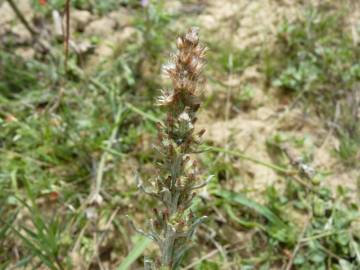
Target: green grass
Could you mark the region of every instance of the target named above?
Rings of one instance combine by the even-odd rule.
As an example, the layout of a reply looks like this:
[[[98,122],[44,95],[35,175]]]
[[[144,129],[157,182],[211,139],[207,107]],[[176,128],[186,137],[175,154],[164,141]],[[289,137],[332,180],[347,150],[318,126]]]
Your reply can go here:
[[[156,132],[155,123],[164,119],[161,110],[152,104],[161,84],[160,68],[172,48],[170,44],[179,30],[179,22],[185,25],[198,18],[179,15],[175,18],[164,11],[162,1],[154,3],[147,9],[142,9],[137,1],[126,1],[101,3],[97,1],[75,1],[73,6],[89,8],[93,13],[104,15],[119,5],[134,11],[134,25],[142,37],[115,47],[113,56],[89,71],[77,65],[75,55],[70,55],[69,70],[65,76],[62,65],[62,48],[54,46],[58,58],[23,60],[8,47],[0,52],[0,269],[21,269],[25,267],[37,269],[72,269],[76,263],[87,269],[98,269],[100,262],[109,264],[111,269],[136,269],[142,267],[145,255],[156,258],[156,253],[147,239],[140,238],[131,229],[125,216],[129,215],[137,223],[145,226],[155,202],[138,194],[133,177],[137,171],[146,179],[154,175],[155,154],[151,147]],[[228,149],[207,140],[199,159],[202,170],[216,176],[191,208],[209,217],[196,236],[198,245],[187,256],[181,268],[195,263],[194,269],[275,269],[280,269],[290,263],[295,270],[344,269],[357,270],[360,266],[359,208],[353,191],[341,186],[336,192],[327,187],[326,177],[329,173],[319,168],[314,179],[308,179],[289,162],[281,147],[284,142],[299,151],[307,164],[314,162],[311,149],[319,146],[309,142],[306,133],[299,137],[285,137],[280,129],[268,142],[268,151],[272,158],[272,162],[257,159],[236,149]],[[351,110],[347,110],[346,97],[359,80],[359,50],[342,30],[346,12],[321,7],[311,9],[296,21],[283,23],[279,30],[276,47],[266,52],[255,52],[250,49],[238,50],[223,44],[214,43],[209,33],[203,33],[210,48],[207,70],[208,83],[217,91],[208,96],[204,110],[210,113],[219,102],[217,90],[226,91],[227,86],[223,84],[230,74],[239,77],[248,66],[257,65],[261,66],[260,72],[267,77],[269,85],[282,90],[282,94],[290,98],[300,97],[300,105],[311,116],[314,112],[323,116],[324,124],[334,118],[334,107],[338,101],[341,110],[335,124],[329,127],[340,139],[339,147],[332,152],[351,170],[357,167],[359,129]],[[264,185],[264,192],[259,194],[249,188],[239,189],[237,183],[244,180],[239,161],[250,162],[274,172],[284,188]],[[230,102],[242,105],[252,99],[251,85],[244,85],[241,94],[235,93]],[[97,183],[101,183],[102,205],[86,204]],[[52,5],[62,6],[62,1],[50,1]]]
[[[293,22],[285,21],[279,28],[276,50],[264,54],[264,71],[270,84],[281,89],[287,94],[291,94],[302,101],[307,111],[314,111],[325,119],[335,131],[341,141],[341,148],[338,152],[340,158],[347,164],[356,158],[356,154],[359,150],[359,125],[354,124],[358,121],[353,108],[358,107],[359,103],[355,101],[360,75],[360,66],[357,60],[360,56],[359,47],[354,43],[351,33],[343,30],[346,26],[347,15],[350,7],[345,6],[342,10],[323,4],[316,8],[309,6],[304,15]]]

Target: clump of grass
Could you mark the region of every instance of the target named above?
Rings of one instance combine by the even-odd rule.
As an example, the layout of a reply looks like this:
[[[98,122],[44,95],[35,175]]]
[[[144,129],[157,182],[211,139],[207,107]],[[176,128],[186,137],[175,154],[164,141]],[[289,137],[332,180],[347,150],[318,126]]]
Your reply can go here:
[[[344,31],[345,25],[345,15],[336,10],[329,10],[323,6],[316,8],[312,7],[307,10],[304,15],[293,22],[285,21],[282,24],[278,33],[277,54],[273,54],[269,59],[273,58],[271,63],[267,62],[269,69],[266,70],[269,77],[276,86],[279,86],[288,91],[299,92],[303,92],[306,97],[313,98],[317,101],[322,101],[333,100],[333,97],[343,94],[344,88],[347,89],[355,83],[359,74],[358,72],[359,66],[356,60],[360,53],[349,34]]]
[[[329,126],[336,131],[340,139],[360,143],[358,139],[360,132],[355,126],[358,121],[356,114],[352,108],[360,106],[356,96],[360,74],[360,66],[358,62],[360,51],[350,34],[346,29],[346,12],[341,12],[324,3],[318,7],[310,7],[303,16],[292,22],[285,21],[282,25],[278,34],[277,50],[265,57],[265,71],[270,83],[287,93],[294,94],[304,105],[330,121]],[[354,144],[345,142],[341,144]]]
[[[167,117],[164,124],[158,124],[158,140],[155,148],[162,159],[157,165],[158,173],[155,177],[153,187],[144,187],[142,182],[138,179],[138,187],[144,192],[160,201],[163,205],[162,209],[154,209],[155,220],[151,220],[151,230],[147,233],[137,230],[156,242],[160,250],[160,264],[163,269],[176,269],[180,264],[183,256],[189,247],[188,243],[198,225],[203,221],[205,217],[196,218],[190,208],[193,199],[196,195],[195,190],[206,185],[211,177],[202,183],[198,183],[198,171],[196,161],[190,161],[190,154],[196,153],[201,138],[205,130],[195,133],[194,126],[197,120],[196,115],[201,103],[197,95],[199,91],[198,86],[198,81],[201,74],[206,49],[200,44],[197,29],[192,27],[187,33],[177,39],[177,45],[178,51],[170,63],[164,67],[164,71],[171,78],[173,89],[163,91],[156,104],[165,108],[167,112]]]
[[[2,95],[6,98],[13,98],[20,93],[31,87],[34,88],[39,88],[43,85],[49,81],[43,77],[51,74],[46,74],[47,72],[45,65],[35,60],[25,61],[19,57],[12,53],[7,52],[4,50],[0,52],[0,91]]]

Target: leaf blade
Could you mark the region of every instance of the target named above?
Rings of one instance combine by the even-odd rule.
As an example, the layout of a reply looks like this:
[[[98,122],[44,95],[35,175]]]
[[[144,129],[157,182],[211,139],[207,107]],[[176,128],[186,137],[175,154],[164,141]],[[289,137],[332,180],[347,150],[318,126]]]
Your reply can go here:
[[[150,244],[151,240],[145,237],[141,236],[139,236],[135,242],[133,249],[130,252],[127,256],[117,268],[117,270],[127,270],[142,254],[149,244]]]

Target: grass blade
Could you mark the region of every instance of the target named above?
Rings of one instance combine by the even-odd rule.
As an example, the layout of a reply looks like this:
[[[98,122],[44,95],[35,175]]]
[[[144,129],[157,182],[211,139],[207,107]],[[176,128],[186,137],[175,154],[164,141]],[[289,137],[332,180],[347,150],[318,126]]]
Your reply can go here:
[[[153,122],[158,123],[162,123],[162,120],[158,118],[152,114],[146,112],[142,110],[141,110],[133,105],[127,102],[126,101],[126,106],[132,111]]]
[[[228,202],[228,203],[237,204],[244,206],[251,209],[262,216],[266,218],[270,223],[281,226],[286,226],[282,220],[277,216],[268,208],[262,205],[257,203],[241,194],[229,191],[221,190],[217,190],[219,191],[215,191],[215,195],[222,198]]]
[[[132,263],[133,263],[140,257],[149,244],[150,244],[151,240],[145,237],[141,236],[140,235],[137,239],[133,248],[128,255],[117,269],[118,270],[128,270]]]

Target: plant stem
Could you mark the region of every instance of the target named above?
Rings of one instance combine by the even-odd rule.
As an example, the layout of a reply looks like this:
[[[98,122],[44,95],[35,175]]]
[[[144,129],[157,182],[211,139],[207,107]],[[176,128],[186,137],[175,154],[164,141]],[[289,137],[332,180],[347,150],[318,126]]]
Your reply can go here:
[[[66,19],[66,23],[65,40],[64,46],[65,54],[65,60],[64,64],[65,72],[67,71],[68,55],[69,48],[70,30],[70,0],[66,0],[65,7]]]
[[[228,154],[236,156],[242,159],[247,160],[272,169],[285,174],[292,174],[292,171],[288,170],[287,169],[274,164],[269,163],[259,160],[256,159],[249,156],[245,155],[240,152],[232,150],[228,150],[223,148],[212,146],[206,146],[204,145],[203,149],[206,151],[210,151],[224,153],[228,153]]]
[[[7,1],[15,13],[16,15],[20,20],[25,27],[31,34],[34,38],[38,33],[29,23],[19,9],[13,0],[7,0]]]

